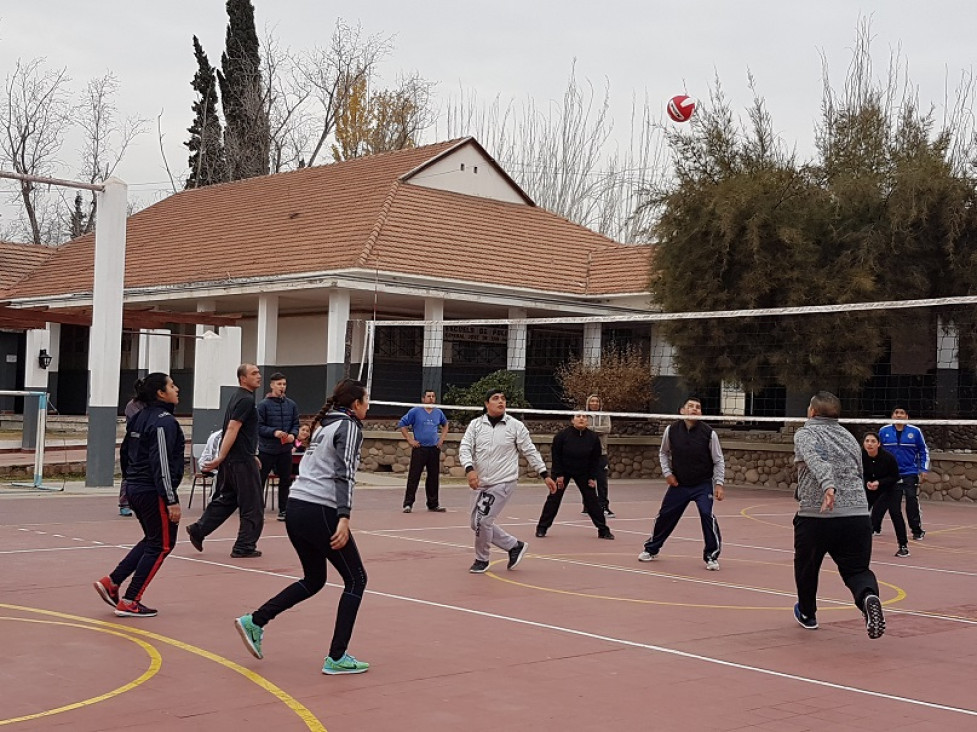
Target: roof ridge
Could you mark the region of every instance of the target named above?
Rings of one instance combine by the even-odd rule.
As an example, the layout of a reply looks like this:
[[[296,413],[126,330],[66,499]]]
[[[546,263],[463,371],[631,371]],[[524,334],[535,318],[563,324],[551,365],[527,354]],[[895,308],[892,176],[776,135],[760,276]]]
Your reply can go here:
[[[399,180],[394,180],[391,186],[390,190],[381,207],[375,224],[360,255],[356,261],[356,266],[364,266],[368,262],[388,216],[392,205],[401,184]]]

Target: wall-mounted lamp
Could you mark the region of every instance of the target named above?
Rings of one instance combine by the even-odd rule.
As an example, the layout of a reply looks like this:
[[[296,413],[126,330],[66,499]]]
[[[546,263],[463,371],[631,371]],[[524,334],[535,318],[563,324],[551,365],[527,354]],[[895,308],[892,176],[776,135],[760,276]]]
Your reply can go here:
[[[54,358],[48,353],[46,349],[41,349],[38,355],[38,362],[41,369],[48,369],[51,364]]]

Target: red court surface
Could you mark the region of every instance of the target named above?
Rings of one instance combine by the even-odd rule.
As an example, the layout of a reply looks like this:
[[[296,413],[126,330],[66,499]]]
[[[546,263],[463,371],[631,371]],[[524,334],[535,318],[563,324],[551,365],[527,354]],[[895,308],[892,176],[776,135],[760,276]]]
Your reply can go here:
[[[663,490],[662,482],[623,481],[611,485],[616,541],[600,541],[571,493],[547,538],[532,538],[545,490],[537,484],[522,485],[503,516],[508,530],[531,543],[522,565],[508,572],[500,552],[487,575],[468,574],[472,556],[467,487],[442,490],[448,513],[400,513],[401,488],[360,488],[352,524],[370,579],[350,651],[373,666],[363,675],[331,677],[320,674],[340,591],[333,585],[267,627],[262,661],[247,654],[231,622],[280,590],[297,572],[297,562],[281,524],[268,512],[260,559],[236,560],[228,556],[238,521],[234,517],[197,552],[182,539],[143,599],[161,612],[157,618],[116,618],[91,587],[140,535],[135,520],[117,517],[112,495],[0,495],[0,724],[26,730],[456,730],[484,732],[503,730],[977,730],[977,705],[972,688],[977,672],[977,514],[973,506],[924,503],[925,541],[911,543],[912,557],[899,560],[889,520],[875,543],[874,569],[881,580],[889,630],[873,642],[829,560],[822,574],[819,631],[804,630],[793,621],[792,498],[784,493],[730,488],[718,509],[724,540],[721,572],[705,571],[699,525],[692,506],[656,563],[636,561]]]

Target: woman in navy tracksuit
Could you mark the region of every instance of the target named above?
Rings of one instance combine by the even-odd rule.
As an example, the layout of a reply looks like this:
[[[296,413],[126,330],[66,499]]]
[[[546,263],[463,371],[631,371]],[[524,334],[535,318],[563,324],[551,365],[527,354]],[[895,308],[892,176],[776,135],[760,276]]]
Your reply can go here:
[[[123,476],[126,480],[129,505],[135,514],[144,532],[144,537],[129,552],[112,573],[94,583],[95,589],[105,602],[113,607],[117,616],[153,617],[158,612],[143,605],[140,600],[147,587],[176,543],[178,525],[181,515],[177,492],[184,470],[185,436],[172,411],[179,400],[179,389],[166,373],[151,373],[137,384],[137,397],[147,406],[128,420],[120,452],[120,460]],[[120,584],[131,575],[132,579],[123,597],[119,596]]]

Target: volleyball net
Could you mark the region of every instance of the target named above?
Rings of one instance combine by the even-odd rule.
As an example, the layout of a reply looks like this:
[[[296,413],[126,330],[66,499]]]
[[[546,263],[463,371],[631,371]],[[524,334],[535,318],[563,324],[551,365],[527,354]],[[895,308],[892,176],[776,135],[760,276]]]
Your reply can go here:
[[[480,411],[485,388],[500,386],[507,392],[511,411],[529,419],[563,419],[586,406],[588,395],[599,394],[605,412],[625,420],[660,421],[674,419],[687,396],[696,395],[708,420],[745,429],[777,429],[804,419],[811,394],[825,389],[841,397],[844,423],[869,425],[887,422],[894,408],[905,408],[914,424],[944,427],[946,445],[962,445],[973,438],[977,420],[977,296],[949,298],[705,312],[623,314],[618,316],[424,321],[388,320],[363,322],[363,347],[354,372],[369,383],[373,407],[393,413],[418,403],[422,390],[435,389],[439,403],[459,419]]]

